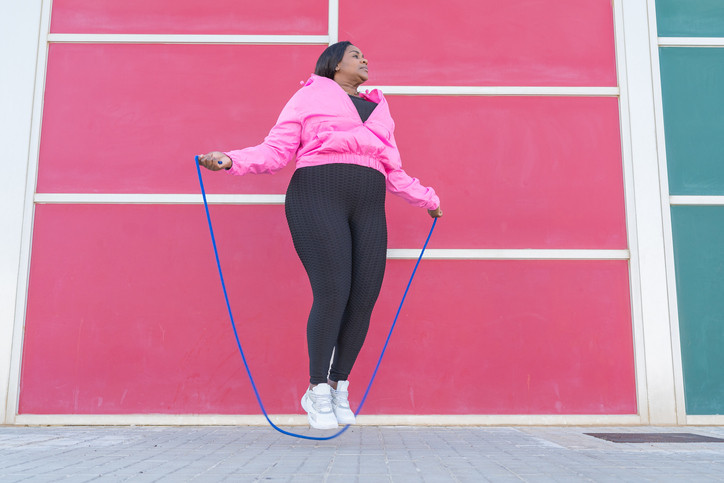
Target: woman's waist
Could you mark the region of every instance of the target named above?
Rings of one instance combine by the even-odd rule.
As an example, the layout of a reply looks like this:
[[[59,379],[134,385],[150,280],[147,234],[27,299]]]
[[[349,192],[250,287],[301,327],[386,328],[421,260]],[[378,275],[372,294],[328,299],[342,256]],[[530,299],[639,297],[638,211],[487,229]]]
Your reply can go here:
[[[384,166],[377,158],[365,155],[350,153],[316,153],[312,155],[307,155],[297,158],[296,165],[297,169],[305,167],[339,163],[340,164],[352,164],[371,168],[376,170],[386,176],[386,172]]]

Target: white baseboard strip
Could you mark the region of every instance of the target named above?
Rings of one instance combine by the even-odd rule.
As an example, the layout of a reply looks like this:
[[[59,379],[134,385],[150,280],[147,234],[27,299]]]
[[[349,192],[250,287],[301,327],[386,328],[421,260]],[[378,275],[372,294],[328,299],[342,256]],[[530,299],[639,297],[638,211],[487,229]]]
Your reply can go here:
[[[639,415],[359,415],[357,425],[364,426],[616,426],[644,424]],[[57,425],[62,426],[122,426],[137,425],[160,426],[200,426],[213,425],[264,426],[268,424],[263,415],[176,415],[154,414],[104,415],[48,415],[22,414],[15,417],[14,425],[31,426]],[[269,415],[273,422],[281,426],[308,426],[306,415],[294,415]]]
[[[686,424],[689,425],[714,426],[724,426],[724,415],[686,415]]]

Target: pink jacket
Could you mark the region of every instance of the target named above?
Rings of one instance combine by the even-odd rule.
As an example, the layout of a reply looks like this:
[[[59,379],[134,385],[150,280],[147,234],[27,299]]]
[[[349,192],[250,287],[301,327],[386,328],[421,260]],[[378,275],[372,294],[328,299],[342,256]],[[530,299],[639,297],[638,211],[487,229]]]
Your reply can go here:
[[[267,173],[272,173],[282,168],[296,155],[296,168],[334,163],[350,163],[374,168],[385,175],[388,190],[399,195],[413,205],[435,210],[441,202],[433,189],[421,185],[418,179],[410,177],[402,168],[400,156],[393,136],[394,126],[386,100],[381,92],[376,89],[361,96],[379,104],[366,122],[362,123],[356,108],[346,92],[334,80],[313,74],[303,87],[294,94],[282,111],[276,123],[262,144],[244,149],[225,152],[234,162],[229,172],[236,175]]]

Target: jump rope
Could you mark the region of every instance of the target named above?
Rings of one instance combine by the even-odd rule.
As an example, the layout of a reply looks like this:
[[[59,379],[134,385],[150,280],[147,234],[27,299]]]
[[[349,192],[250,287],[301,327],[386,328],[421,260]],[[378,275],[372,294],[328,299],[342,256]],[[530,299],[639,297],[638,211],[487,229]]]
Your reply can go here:
[[[291,432],[282,429],[273,423],[269,417],[261,399],[242,348],[232,313],[221,267],[207,200],[199,163],[199,156],[195,156],[195,162],[209,229],[219,275],[226,304],[237,346],[259,406],[265,418],[274,429],[283,434],[302,439],[324,441],[338,437],[348,429],[350,425],[345,426],[331,436],[317,437],[304,435]],[[437,218],[434,218],[431,228],[415,265],[390,329],[378,360],[368,385],[356,411],[356,417],[361,411],[377,373],[394,329],[402,307],[416,272],[437,222]]]

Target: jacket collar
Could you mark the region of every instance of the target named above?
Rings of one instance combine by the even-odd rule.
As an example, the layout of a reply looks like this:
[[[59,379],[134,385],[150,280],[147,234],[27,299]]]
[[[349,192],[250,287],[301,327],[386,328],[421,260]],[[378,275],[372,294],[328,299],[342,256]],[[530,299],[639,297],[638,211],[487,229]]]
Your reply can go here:
[[[321,85],[343,89],[332,79],[314,74],[311,74],[309,79],[303,83],[305,87],[317,83]],[[376,103],[380,104],[384,99],[382,92],[377,89],[370,90],[365,90],[364,92],[360,92],[361,97]]]

